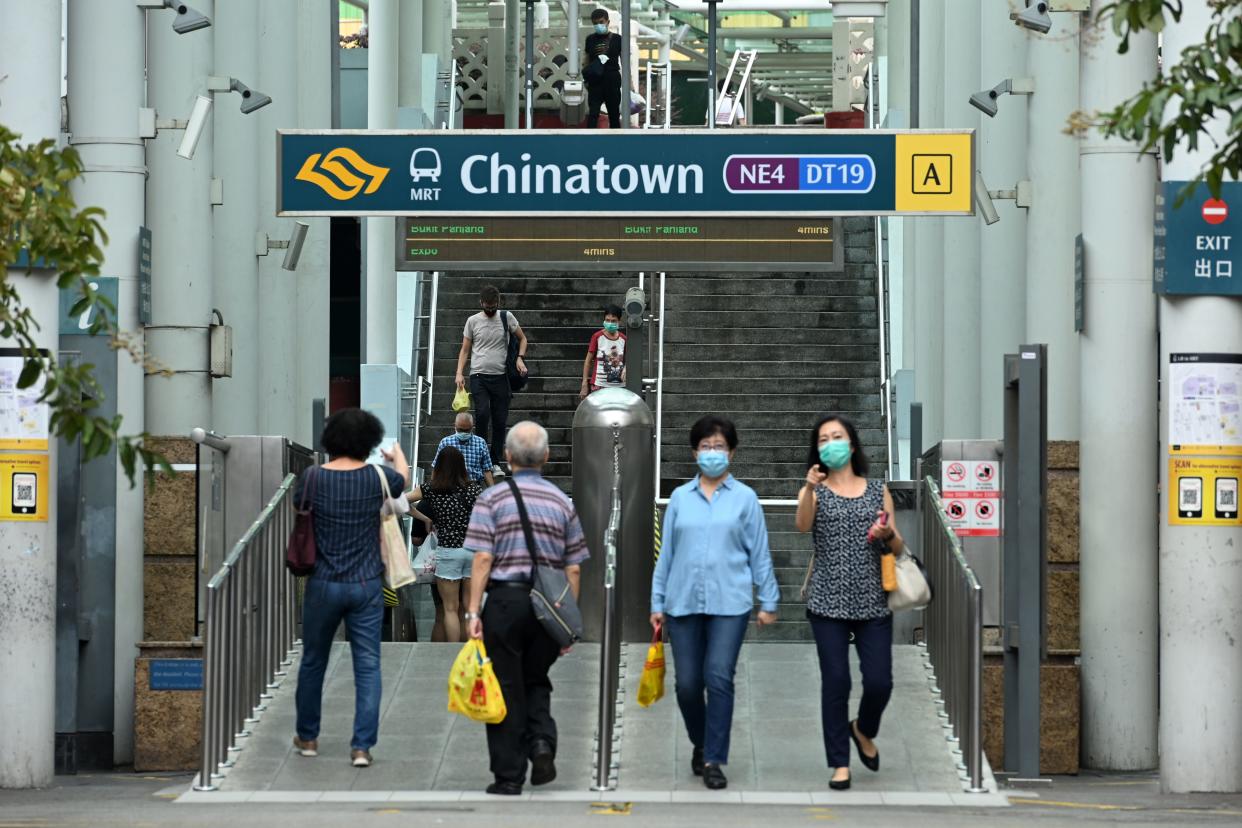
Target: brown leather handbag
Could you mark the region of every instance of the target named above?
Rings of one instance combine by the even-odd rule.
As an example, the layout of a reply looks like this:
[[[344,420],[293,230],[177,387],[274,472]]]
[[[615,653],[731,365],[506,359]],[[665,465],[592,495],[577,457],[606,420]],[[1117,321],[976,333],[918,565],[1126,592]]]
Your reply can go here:
[[[314,487],[317,476],[317,467],[307,468],[301,503],[295,506],[295,519],[286,550],[286,566],[290,573],[298,577],[311,575],[314,571],[317,555],[317,550],[314,531],[313,508]]]

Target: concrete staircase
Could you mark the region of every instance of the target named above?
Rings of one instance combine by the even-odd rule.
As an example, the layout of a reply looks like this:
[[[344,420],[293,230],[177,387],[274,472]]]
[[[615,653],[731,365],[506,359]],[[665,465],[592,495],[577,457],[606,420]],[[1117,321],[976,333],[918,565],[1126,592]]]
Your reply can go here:
[[[849,417],[857,426],[876,475],[882,475],[886,458],[879,386],[879,338],[872,219],[845,219],[846,271],[832,274],[782,273],[668,274],[666,288],[661,497],[696,473],[687,438],[690,425],[708,411],[733,419],[741,437],[732,472],[766,499],[794,499],[805,475],[811,425],[818,411],[833,411]],[[445,275],[440,284],[434,397],[438,403],[424,432],[421,455],[425,468],[440,437],[452,432],[453,376],[465,318],[478,310],[478,290],[485,284],[495,284],[502,292],[502,307],[513,311],[530,337],[532,380],[514,399],[509,424],[531,417],[549,428],[552,457],[546,474],[569,491],[571,429],[587,342],[602,320],[602,305],[620,301],[626,289],[637,284],[637,274],[490,275]],[[810,636],[798,595],[810,554],[810,536],[794,532],[792,508],[772,506],[765,509],[782,598],[781,623],[750,634],[765,640],[804,640]]]

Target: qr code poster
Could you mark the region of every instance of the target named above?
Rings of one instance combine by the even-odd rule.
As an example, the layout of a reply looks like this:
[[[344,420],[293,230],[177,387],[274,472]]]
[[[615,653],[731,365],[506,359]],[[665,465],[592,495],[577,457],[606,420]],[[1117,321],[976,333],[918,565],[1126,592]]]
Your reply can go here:
[[[6,454],[0,454],[0,521],[46,522],[48,505],[49,456],[45,454]]]
[[[1169,460],[1168,520],[1170,525],[1203,526],[1242,526],[1239,508],[1239,482],[1242,477],[1242,458],[1236,457],[1206,458],[1200,457],[1172,456]]]

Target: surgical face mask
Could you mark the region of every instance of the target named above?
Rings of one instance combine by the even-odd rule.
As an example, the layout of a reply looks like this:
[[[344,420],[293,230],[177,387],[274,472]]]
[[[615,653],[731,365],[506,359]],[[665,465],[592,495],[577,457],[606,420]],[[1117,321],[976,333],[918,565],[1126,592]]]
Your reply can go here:
[[[616,333],[619,329],[619,323],[606,321],[603,324],[603,329],[608,333]]]
[[[608,25],[605,23],[594,23],[594,29],[596,33],[602,35],[608,33]]]
[[[472,435],[472,431],[462,431],[458,430],[456,434],[457,438],[458,439],[463,442],[468,442]]]
[[[818,451],[821,461],[831,469],[837,470],[843,468],[850,462],[851,448],[849,440],[845,439],[839,439],[820,444]]]
[[[717,450],[700,450],[697,455],[697,464],[701,472],[709,478],[715,478],[721,476],[729,466],[729,457],[727,451]]]

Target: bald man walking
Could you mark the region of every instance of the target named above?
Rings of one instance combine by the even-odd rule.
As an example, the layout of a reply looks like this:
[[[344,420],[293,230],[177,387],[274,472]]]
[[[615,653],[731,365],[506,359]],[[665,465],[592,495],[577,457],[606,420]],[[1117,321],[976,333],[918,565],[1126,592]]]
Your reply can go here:
[[[487,488],[493,485],[493,463],[487,443],[483,438],[474,433],[474,416],[468,412],[461,412],[455,418],[455,433],[447,436],[441,440],[431,464],[433,470],[441,452],[447,445],[456,448],[463,454],[468,475],[472,481],[482,481]]]

